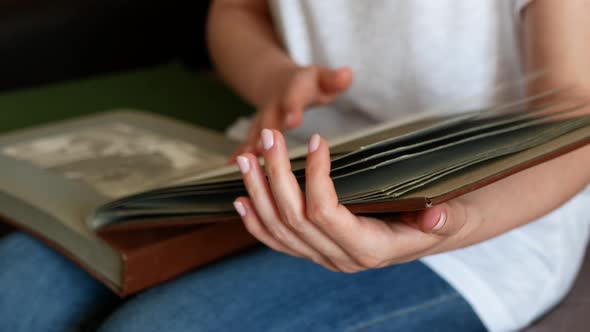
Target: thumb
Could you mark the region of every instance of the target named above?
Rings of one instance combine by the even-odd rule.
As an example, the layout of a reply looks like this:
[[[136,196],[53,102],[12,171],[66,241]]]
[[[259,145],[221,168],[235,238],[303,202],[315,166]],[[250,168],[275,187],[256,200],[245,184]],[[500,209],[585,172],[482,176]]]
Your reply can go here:
[[[447,236],[453,235],[459,232],[463,227],[467,221],[467,215],[465,207],[460,202],[451,201],[413,214],[411,223],[415,224],[418,229],[425,233]]]
[[[302,70],[298,76],[292,83],[285,95],[282,105],[285,126],[289,129],[299,127],[303,121],[303,114],[306,107],[317,104],[324,104],[331,101],[339,94],[348,89],[352,82],[352,71],[345,67],[335,70],[315,66],[311,66]]]
[[[324,68],[320,68],[319,77],[319,85],[322,92],[330,95],[334,94],[338,94],[344,92],[352,84],[353,76],[351,69],[347,67],[343,67],[335,70]]]

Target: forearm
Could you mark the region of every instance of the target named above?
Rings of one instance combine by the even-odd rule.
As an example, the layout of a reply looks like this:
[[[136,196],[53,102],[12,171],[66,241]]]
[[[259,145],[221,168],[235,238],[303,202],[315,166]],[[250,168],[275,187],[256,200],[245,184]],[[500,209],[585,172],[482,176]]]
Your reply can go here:
[[[535,220],[559,207],[590,183],[590,147],[587,146],[507,178],[461,198],[467,207],[467,212],[479,219],[472,224],[480,224],[471,235],[465,237],[466,244],[476,243]],[[590,39],[590,24],[585,16],[590,6],[590,0],[571,0],[566,2],[547,0],[535,0],[524,13],[525,64],[528,72],[534,72],[540,69],[548,73],[528,86],[528,90],[531,95],[551,89],[566,87],[568,96],[589,98],[590,94],[590,46],[584,41]],[[583,112],[590,112],[588,107]]]
[[[211,58],[218,71],[227,83],[238,93],[249,102],[258,107],[262,107],[266,99],[265,92],[271,90],[267,85],[280,83],[282,77],[287,77],[289,72],[295,69],[295,64],[281,47],[273,27],[267,3],[265,0],[217,0],[212,3],[208,24],[208,41]]]
[[[460,198],[467,208],[467,218],[473,217],[477,220],[468,220],[466,229],[469,234],[460,246],[468,245],[480,242],[535,220],[557,208],[569,200],[590,183],[590,145],[521,172]],[[470,223],[477,226],[469,230]]]

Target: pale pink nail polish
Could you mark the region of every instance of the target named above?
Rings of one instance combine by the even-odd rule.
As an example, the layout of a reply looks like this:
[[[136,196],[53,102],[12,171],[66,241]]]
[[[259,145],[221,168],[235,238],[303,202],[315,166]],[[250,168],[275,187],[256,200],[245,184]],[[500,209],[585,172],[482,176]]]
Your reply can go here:
[[[294,118],[294,114],[293,113],[289,113],[286,115],[285,122],[285,126],[287,126],[288,127],[292,122]]]
[[[272,130],[268,129],[263,129],[261,133],[262,143],[265,150],[268,150],[272,148],[274,144],[274,136]]]
[[[249,172],[250,168],[250,164],[248,158],[244,156],[239,156],[236,158],[237,162],[237,163],[242,174],[245,174]]]
[[[246,210],[244,206],[241,202],[237,201],[236,201],[232,203],[234,204],[233,205],[238,214],[242,217],[245,217],[246,215]]]
[[[308,152],[311,153],[315,152],[319,147],[320,143],[320,136],[317,134],[313,134],[309,142],[308,148]]]
[[[439,219],[437,223],[432,230],[432,233],[434,233],[442,229],[444,226],[446,222],[446,214],[445,212],[441,212]]]

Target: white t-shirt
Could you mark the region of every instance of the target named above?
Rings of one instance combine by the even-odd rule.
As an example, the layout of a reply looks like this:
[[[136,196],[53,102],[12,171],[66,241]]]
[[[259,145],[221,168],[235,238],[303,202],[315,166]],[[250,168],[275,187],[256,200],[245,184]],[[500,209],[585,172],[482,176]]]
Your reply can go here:
[[[297,63],[303,65],[315,64],[331,67],[350,66],[355,76],[351,89],[335,102],[335,106],[306,113],[303,128],[296,133],[305,138],[317,131],[328,137],[350,130],[449,104],[455,101],[470,99],[472,107],[491,105],[497,101],[523,96],[523,89],[507,89],[496,91],[499,83],[519,80],[523,74],[520,40],[520,11],[530,0],[414,0],[270,0],[275,25],[288,51]],[[421,259],[457,289],[473,307],[489,330],[504,331],[522,328],[556,304],[568,291],[580,266],[590,230],[590,195],[587,191],[578,195],[559,209],[537,221],[485,242],[463,249]]]

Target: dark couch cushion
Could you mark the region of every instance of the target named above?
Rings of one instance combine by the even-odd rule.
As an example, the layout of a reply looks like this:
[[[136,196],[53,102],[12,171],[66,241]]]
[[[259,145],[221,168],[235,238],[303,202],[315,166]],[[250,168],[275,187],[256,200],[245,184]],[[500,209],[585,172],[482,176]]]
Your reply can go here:
[[[526,332],[554,332],[558,331],[579,332],[590,331],[590,249],[586,255],[585,261],[573,288],[563,302],[550,312],[530,327]]]
[[[66,79],[82,77],[93,74],[166,62],[173,58],[181,58],[195,65],[201,65],[207,62],[204,38],[204,24],[209,1],[179,0],[162,1],[146,0],[11,0],[0,2],[0,90],[9,89]]]

